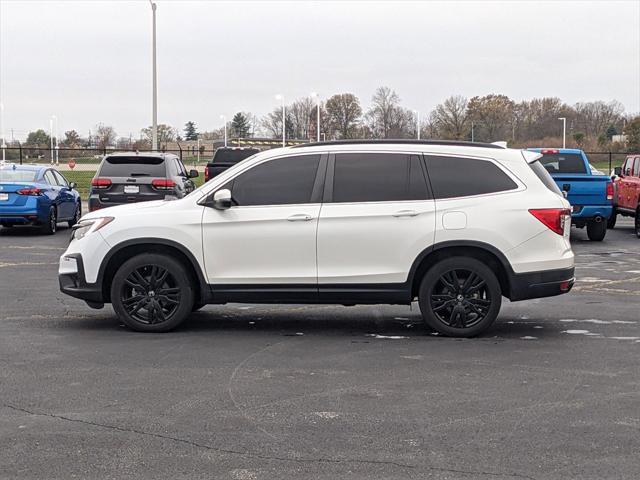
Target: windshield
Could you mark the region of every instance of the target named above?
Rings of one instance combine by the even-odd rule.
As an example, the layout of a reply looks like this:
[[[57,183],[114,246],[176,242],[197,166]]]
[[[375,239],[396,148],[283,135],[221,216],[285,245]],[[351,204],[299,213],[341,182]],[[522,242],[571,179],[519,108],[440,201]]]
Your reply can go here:
[[[549,173],[583,174],[587,173],[584,161],[582,155],[575,153],[555,153],[551,154],[543,154],[542,158],[539,160]]]
[[[15,169],[9,168],[11,169],[0,169],[0,182],[6,183],[21,182],[34,182],[36,178],[36,171],[32,170],[25,170]]]
[[[107,157],[101,167],[99,176],[106,177],[134,177],[138,176],[159,177],[165,177],[166,173],[165,162],[163,158],[155,157],[142,157],[138,156],[124,157],[119,156],[117,157]]]

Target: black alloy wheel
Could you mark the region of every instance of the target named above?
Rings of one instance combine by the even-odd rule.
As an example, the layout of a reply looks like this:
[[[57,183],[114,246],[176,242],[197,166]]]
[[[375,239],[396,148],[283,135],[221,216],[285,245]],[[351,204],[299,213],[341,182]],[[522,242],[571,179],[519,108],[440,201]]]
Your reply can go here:
[[[193,304],[193,291],[189,275],[183,265],[172,258],[159,254],[142,254],[130,259],[121,266],[114,277],[111,288],[111,299],[114,309],[122,321],[134,330],[150,332],[165,332],[171,330],[184,321],[191,311]]]
[[[57,229],[57,214],[55,206],[51,206],[49,210],[49,214],[47,219],[45,223],[41,227],[43,233],[49,235],[54,235]]]
[[[635,232],[637,237],[640,238],[640,205],[636,211],[635,220]]]
[[[71,220],[67,221],[70,228],[77,224],[79,221],[81,217],[81,205],[79,201],[76,205],[75,209],[74,216]]]
[[[427,272],[420,288],[419,297],[420,307],[427,325],[441,333],[452,336],[470,337],[478,334],[490,326],[497,317],[501,304],[501,291],[499,283],[493,271],[483,263],[476,259],[463,257],[455,257],[438,263]]]

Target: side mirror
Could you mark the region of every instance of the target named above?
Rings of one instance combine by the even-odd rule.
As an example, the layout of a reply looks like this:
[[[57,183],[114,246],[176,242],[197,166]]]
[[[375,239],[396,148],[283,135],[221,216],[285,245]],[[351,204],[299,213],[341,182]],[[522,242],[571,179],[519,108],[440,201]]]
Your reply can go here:
[[[622,175],[622,167],[615,167],[614,170],[614,174],[619,177],[623,176]]]
[[[69,184],[69,188],[73,190],[75,190],[77,185],[76,184],[75,182],[72,182]]]
[[[224,210],[229,209],[232,205],[232,200],[231,191],[228,189],[223,189],[215,192],[213,198],[213,207],[220,210]]]
[[[195,169],[193,169],[189,171],[188,177],[191,178],[195,178],[199,176],[199,172]]]

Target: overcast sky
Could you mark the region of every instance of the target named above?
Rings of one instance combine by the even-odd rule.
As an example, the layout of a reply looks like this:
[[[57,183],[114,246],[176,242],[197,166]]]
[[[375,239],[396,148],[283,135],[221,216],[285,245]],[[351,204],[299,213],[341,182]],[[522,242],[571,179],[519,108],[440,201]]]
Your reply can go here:
[[[366,108],[375,89],[383,84],[397,90],[405,107],[427,112],[452,93],[468,96],[502,93],[516,100],[555,95],[567,102],[619,99],[629,112],[640,112],[640,0],[621,1],[401,2],[397,1],[317,2],[230,2],[158,0],[159,122],[182,128],[185,121],[194,120],[201,131],[221,127],[220,115],[242,110],[264,115],[278,104],[273,95],[283,92],[288,102],[315,90],[324,96],[345,92],[357,94]],[[148,1],[32,1],[0,0],[0,94],[4,103],[4,121],[7,138],[12,128],[16,137],[22,140],[31,129],[47,128],[52,113],[59,118],[61,132],[74,128],[84,136],[98,122],[113,125],[120,136],[138,135],[141,128],[151,123],[151,9]]]

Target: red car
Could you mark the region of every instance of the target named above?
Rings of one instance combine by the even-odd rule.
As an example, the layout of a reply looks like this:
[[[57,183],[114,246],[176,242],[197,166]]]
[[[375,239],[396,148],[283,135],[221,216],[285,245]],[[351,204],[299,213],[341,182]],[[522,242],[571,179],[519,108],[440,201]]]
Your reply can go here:
[[[637,236],[640,238],[640,154],[628,155],[621,167],[615,167],[617,193],[616,199],[617,201],[613,217],[615,218],[615,214],[619,214],[625,216],[635,217],[635,228]],[[616,224],[615,220],[611,223]]]

